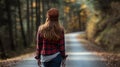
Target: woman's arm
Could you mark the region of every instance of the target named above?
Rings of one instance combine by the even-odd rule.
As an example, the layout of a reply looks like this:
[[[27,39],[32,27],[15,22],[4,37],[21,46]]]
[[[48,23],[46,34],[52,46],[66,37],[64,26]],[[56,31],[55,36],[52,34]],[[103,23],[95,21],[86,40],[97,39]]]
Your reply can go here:
[[[59,50],[61,54],[63,59],[67,58],[66,57],[65,52],[65,37],[64,39],[65,35],[64,37],[64,31],[63,33],[59,43]]]
[[[36,50],[36,54],[35,59],[40,59],[41,51],[42,50],[43,38],[42,38],[40,33],[38,29],[37,35],[36,42],[37,40]]]

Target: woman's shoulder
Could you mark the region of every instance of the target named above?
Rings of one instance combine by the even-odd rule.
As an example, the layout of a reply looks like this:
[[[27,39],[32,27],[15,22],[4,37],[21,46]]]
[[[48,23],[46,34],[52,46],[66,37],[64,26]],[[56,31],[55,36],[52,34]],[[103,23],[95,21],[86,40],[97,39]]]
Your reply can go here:
[[[44,27],[44,25],[40,25],[38,28],[38,31],[41,31]]]
[[[63,26],[60,26],[61,31],[64,32],[65,30]]]

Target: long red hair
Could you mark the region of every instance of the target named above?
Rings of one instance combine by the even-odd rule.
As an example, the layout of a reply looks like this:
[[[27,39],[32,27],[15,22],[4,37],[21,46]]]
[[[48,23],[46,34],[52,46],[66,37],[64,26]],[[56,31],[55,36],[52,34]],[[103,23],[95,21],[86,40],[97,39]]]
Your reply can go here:
[[[58,20],[59,16],[59,12],[58,9],[54,8],[51,8],[51,9],[47,11],[47,16],[45,24],[41,25],[39,29],[39,30],[43,36],[45,38],[51,40],[59,40],[61,35],[64,33],[61,33],[65,30],[64,29],[60,24]]]

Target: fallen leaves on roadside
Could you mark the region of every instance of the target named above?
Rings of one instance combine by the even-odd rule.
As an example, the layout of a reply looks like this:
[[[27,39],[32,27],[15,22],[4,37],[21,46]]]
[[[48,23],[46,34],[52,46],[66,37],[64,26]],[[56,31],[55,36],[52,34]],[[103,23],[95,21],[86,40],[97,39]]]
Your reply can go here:
[[[35,54],[33,53],[30,53],[16,57],[3,60],[0,60],[0,67],[11,67],[15,64],[27,57],[33,56]]]

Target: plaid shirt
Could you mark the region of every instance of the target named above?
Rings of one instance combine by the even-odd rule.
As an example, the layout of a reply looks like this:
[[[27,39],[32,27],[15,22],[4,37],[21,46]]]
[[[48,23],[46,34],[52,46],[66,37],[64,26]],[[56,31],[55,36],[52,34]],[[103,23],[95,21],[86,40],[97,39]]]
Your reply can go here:
[[[51,55],[57,52],[60,52],[62,56],[62,58],[65,58],[65,46],[64,35],[64,31],[62,35],[61,34],[61,39],[60,39],[57,41],[51,41],[46,39],[41,36],[40,32],[38,32],[37,35],[37,46],[36,46],[38,58],[39,59],[41,54],[44,55]]]

